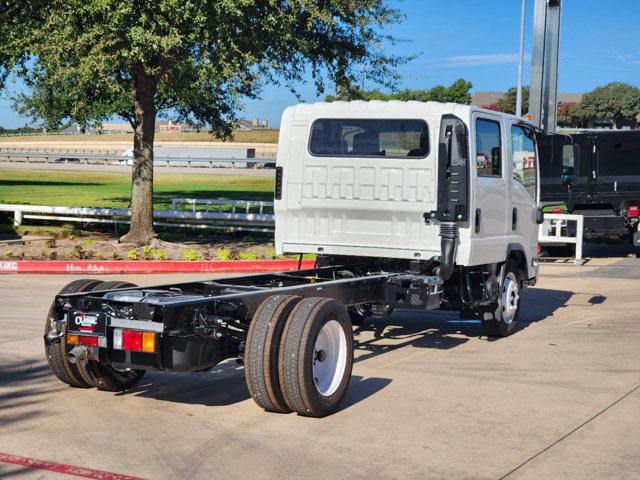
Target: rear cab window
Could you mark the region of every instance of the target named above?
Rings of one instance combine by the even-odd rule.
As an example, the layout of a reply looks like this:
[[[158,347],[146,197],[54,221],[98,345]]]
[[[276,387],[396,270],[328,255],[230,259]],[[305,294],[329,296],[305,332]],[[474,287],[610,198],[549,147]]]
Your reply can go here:
[[[309,143],[309,151],[313,156],[359,157],[419,158],[427,156],[429,152],[428,130],[426,121],[415,119],[319,119],[313,123]]]
[[[477,175],[480,177],[500,177],[502,174],[502,156],[500,123],[485,119],[476,119],[476,161]]]

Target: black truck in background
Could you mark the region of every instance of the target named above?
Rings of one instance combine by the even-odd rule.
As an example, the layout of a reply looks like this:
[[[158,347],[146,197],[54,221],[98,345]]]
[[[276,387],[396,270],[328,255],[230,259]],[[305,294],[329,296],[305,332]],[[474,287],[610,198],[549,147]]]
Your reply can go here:
[[[558,212],[561,208],[564,213],[584,215],[584,241],[613,243],[631,240],[636,248],[636,252],[640,254],[640,235],[638,231],[640,198],[640,131],[594,131],[571,134],[540,135],[539,142],[541,189],[541,204]],[[574,162],[568,152],[572,150],[577,150]],[[575,235],[575,231],[569,231],[568,235]]]

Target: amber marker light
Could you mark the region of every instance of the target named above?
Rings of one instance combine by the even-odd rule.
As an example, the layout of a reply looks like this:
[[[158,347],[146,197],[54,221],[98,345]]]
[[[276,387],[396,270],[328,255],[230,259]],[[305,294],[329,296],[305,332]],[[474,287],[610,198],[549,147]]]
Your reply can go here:
[[[70,344],[77,345],[80,343],[79,336],[80,335],[74,334],[68,334],[67,337],[67,344]]]
[[[155,352],[156,335],[152,332],[143,332],[142,337],[142,351],[145,352],[151,353]]]

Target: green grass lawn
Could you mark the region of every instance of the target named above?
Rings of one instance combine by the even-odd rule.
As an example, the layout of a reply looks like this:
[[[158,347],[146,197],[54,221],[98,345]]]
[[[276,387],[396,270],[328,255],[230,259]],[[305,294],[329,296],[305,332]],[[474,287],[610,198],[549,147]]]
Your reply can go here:
[[[126,173],[26,170],[0,170],[0,203],[9,204],[27,204],[34,205],[126,208],[130,201],[131,175]],[[273,179],[263,177],[218,175],[213,172],[200,175],[176,174],[157,174],[154,178],[154,209],[171,209],[171,199],[176,197],[239,200],[264,200],[269,201],[273,199]]]

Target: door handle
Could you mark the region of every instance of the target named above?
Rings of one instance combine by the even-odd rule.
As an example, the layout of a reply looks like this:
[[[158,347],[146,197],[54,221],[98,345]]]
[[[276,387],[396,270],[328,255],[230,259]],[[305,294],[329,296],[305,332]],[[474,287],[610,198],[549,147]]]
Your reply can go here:
[[[475,212],[475,232],[476,234],[480,233],[481,215],[481,209],[479,208],[477,208]]]
[[[514,207],[512,213],[512,231],[515,231],[517,228],[517,222],[518,218],[517,209],[518,208]]]

